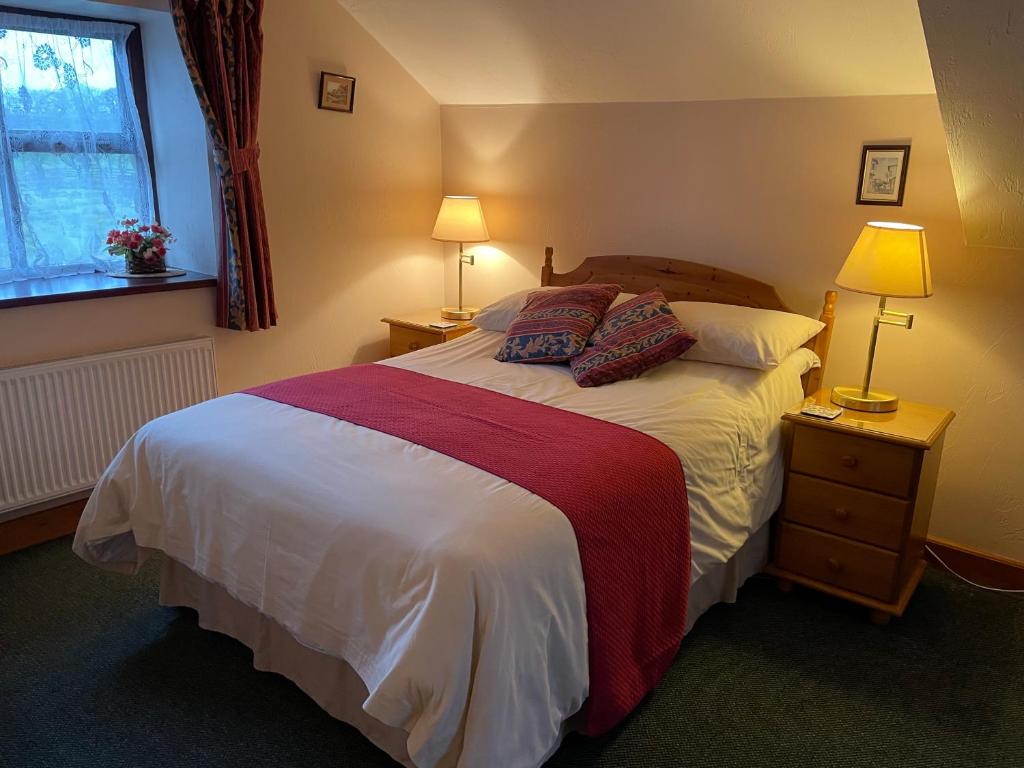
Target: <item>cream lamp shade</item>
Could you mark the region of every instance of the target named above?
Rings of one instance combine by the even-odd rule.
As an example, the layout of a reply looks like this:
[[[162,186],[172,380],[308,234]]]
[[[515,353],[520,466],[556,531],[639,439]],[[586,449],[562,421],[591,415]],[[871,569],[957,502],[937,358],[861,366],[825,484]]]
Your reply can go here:
[[[474,196],[445,196],[439,210],[432,235],[432,239],[445,242],[474,243],[485,242],[490,239],[479,198]]]
[[[864,226],[836,279],[836,284],[849,290],[879,296],[879,306],[873,322],[863,383],[859,386],[835,386],[832,392],[832,402],[854,410],[882,413],[894,411],[898,408],[899,397],[889,392],[870,389],[879,328],[884,325],[902,327],[909,330],[913,326],[914,315],[887,309],[887,298],[923,298],[932,295],[932,281],[924,228],[913,224],[873,221]]]
[[[897,298],[922,298],[932,295],[932,281],[924,228],[917,225],[892,222],[868,222],[861,232],[836,279],[836,284],[843,288],[857,292]]]
[[[459,270],[458,307],[442,307],[441,316],[450,320],[471,320],[480,309],[474,307],[468,307],[463,305],[463,264],[472,266],[475,262],[474,255],[464,253],[463,243],[480,243],[490,240],[484,217],[481,202],[477,196],[444,196],[437,217],[432,235],[432,239],[444,242],[459,242]]]

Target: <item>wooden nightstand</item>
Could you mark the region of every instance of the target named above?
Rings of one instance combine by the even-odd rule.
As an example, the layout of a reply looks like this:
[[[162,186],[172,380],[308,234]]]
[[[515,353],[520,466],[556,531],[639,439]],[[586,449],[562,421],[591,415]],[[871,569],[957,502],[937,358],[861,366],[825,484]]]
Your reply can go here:
[[[381,320],[390,326],[389,353],[392,357],[452,340],[476,329],[470,321],[447,321],[442,318],[438,310],[427,310],[397,317],[386,317]],[[444,330],[431,327],[431,322],[454,322],[456,327]]]
[[[952,411],[902,400],[897,412],[878,414],[846,410],[833,422],[799,414],[803,403],[787,411],[782,417],[787,426],[786,477],[783,506],[775,530],[774,561],[766,570],[779,578],[780,588],[788,591],[795,582],[871,608],[871,620],[884,625],[892,615],[901,616],[925,569],[924,550],[945,431],[954,416]],[[822,390],[804,401],[829,405],[829,392]]]

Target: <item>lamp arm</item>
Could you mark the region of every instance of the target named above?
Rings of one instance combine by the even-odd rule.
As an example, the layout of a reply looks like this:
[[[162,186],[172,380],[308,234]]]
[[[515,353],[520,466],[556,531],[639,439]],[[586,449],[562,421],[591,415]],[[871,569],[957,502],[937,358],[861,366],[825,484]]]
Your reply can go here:
[[[886,297],[880,297],[878,313],[874,316],[869,343],[866,367],[862,385],[862,397],[867,398],[869,394],[879,327],[880,323],[885,311],[885,307]]]
[[[886,309],[886,296],[880,296],[878,310],[873,319],[873,325],[869,343],[867,362],[862,388],[862,397],[867,398],[869,394],[874,358],[876,350],[879,325],[887,325],[903,327],[909,330],[913,325],[914,315]]]
[[[464,251],[464,244],[459,241],[459,281],[458,308],[461,313],[464,309],[463,304],[463,264],[468,264],[472,267],[475,263],[475,258],[474,254],[466,254]]]
[[[899,312],[883,308],[879,312],[878,322],[884,324],[904,327],[908,330],[912,328],[914,319],[914,314]]]

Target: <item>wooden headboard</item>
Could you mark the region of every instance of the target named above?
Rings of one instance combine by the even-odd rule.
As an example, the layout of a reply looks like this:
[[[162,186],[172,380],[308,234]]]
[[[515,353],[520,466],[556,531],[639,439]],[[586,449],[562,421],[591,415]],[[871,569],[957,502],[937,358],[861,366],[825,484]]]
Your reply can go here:
[[[545,248],[545,259],[541,277],[541,286],[567,286],[591,282],[619,284],[625,292],[638,294],[659,287],[669,301],[703,301],[791,312],[772,286],[737,273],[690,261],[644,256],[612,255],[589,257],[572,271],[560,274],[554,272],[552,260],[554,249],[549,246]],[[819,319],[826,326],[805,345],[817,354],[821,361],[821,367],[810,371],[803,379],[805,394],[810,394],[821,388],[835,317],[836,290],[825,291],[824,304]]]

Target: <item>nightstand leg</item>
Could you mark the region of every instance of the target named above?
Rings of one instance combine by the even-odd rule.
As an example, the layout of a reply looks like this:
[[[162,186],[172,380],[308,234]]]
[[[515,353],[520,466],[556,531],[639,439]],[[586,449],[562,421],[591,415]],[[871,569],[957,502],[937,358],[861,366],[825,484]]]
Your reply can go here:
[[[777,587],[780,592],[788,594],[792,592],[794,588],[794,584],[791,580],[779,577],[781,578],[777,578]]]
[[[889,624],[892,617],[892,615],[884,611],[876,610],[872,610],[870,613],[870,619],[873,624],[880,626],[885,626]]]

